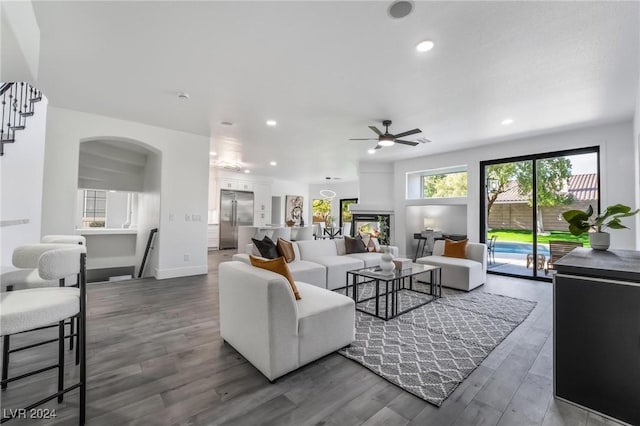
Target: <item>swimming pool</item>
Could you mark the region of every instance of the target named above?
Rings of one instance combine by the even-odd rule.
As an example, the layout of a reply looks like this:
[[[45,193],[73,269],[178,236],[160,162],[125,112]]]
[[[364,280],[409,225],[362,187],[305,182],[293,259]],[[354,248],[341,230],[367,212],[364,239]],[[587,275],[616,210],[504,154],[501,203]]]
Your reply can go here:
[[[498,253],[526,254],[533,252],[533,243],[509,242],[495,242],[495,252]],[[548,245],[544,245],[538,244],[538,254],[542,254],[549,257],[549,249]]]

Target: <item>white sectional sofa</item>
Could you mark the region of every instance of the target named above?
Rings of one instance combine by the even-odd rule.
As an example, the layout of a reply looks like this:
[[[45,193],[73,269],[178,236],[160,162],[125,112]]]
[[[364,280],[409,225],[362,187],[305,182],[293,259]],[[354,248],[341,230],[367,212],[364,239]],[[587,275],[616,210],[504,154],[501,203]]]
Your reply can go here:
[[[355,326],[355,305],[353,299],[296,279],[296,286],[301,296],[301,300],[295,300],[288,281],[281,275],[237,261],[220,263],[219,272],[220,315],[220,332],[223,339],[231,345],[271,381],[310,362],[351,344],[354,340]]]
[[[346,271],[379,265],[382,253],[360,253],[346,254],[344,239],[320,239],[318,240],[308,240],[293,242],[295,256],[295,260],[288,264],[289,268],[294,279],[331,290],[346,286]],[[250,264],[249,254],[253,252],[253,245],[249,244],[246,248],[246,252],[233,255],[232,259]],[[399,249],[394,246],[389,246],[394,257],[398,257]]]
[[[441,282],[442,286],[468,291],[486,283],[487,259],[487,249],[485,244],[468,242],[466,249],[466,258],[464,259],[443,256],[445,243],[444,241],[440,240],[435,242],[432,256],[428,256],[417,259],[415,263],[437,266],[441,267]]]

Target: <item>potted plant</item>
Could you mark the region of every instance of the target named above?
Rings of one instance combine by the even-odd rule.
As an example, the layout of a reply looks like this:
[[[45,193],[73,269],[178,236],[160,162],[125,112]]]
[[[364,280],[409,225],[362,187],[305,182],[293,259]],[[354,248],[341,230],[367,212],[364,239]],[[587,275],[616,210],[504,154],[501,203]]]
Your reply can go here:
[[[578,236],[590,231],[589,235],[589,239],[591,247],[596,250],[608,250],[610,243],[610,234],[603,230],[607,228],[614,229],[623,229],[628,227],[623,224],[620,219],[624,217],[629,217],[638,213],[640,209],[632,211],[630,207],[620,204],[616,204],[606,208],[603,213],[593,218],[594,212],[593,208],[590,204],[586,211],[578,210],[570,210],[563,213],[562,216],[569,225],[569,230],[573,236]]]

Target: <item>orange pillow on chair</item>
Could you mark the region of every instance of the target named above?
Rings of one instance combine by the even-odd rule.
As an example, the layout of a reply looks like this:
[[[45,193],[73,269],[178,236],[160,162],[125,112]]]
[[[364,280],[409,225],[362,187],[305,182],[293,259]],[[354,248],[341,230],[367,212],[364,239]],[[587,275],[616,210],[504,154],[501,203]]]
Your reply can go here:
[[[446,238],[443,256],[448,257],[458,258],[465,259],[466,257],[466,250],[468,239],[460,241],[453,241]]]
[[[300,300],[301,298],[300,294],[296,286],[287,264],[284,257],[279,257],[275,259],[271,260],[264,260],[250,255],[250,261],[252,266],[260,268],[274,272],[283,276],[287,279],[289,283],[294,295],[296,300]]]

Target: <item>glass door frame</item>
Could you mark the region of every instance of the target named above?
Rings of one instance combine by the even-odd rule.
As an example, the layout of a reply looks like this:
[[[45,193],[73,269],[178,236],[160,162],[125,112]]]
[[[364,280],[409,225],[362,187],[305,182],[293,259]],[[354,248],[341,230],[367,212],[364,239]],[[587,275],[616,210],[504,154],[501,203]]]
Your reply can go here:
[[[537,259],[537,240],[538,234],[536,224],[537,216],[537,191],[536,164],[537,160],[542,160],[557,157],[595,153],[597,157],[597,213],[601,212],[601,179],[600,150],[599,146],[588,147],[526,155],[490,160],[485,160],[480,162],[479,179],[480,177],[480,216],[479,227],[480,231],[479,238],[480,242],[486,244],[487,226],[486,203],[487,177],[485,172],[486,166],[524,161],[533,161],[532,172],[532,220],[533,252],[534,266],[532,276],[521,275],[487,270],[488,273],[499,275],[541,281],[551,282],[552,277],[538,276],[538,272],[535,266],[535,259]]]

